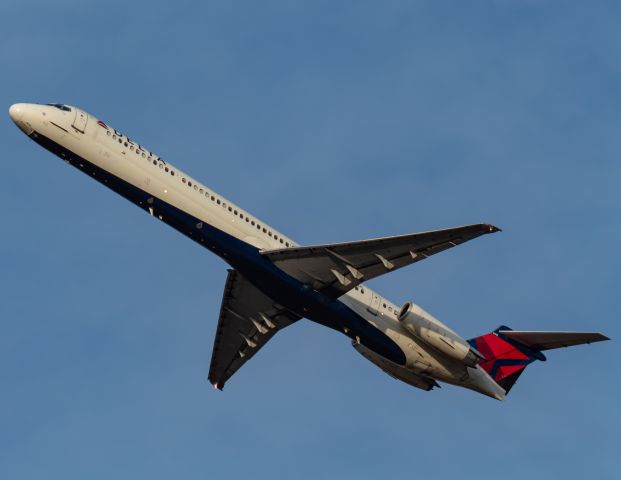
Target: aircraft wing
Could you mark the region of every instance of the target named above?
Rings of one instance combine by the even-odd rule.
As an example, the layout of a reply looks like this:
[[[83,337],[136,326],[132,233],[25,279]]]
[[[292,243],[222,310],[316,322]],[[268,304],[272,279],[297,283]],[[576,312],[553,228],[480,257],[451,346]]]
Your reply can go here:
[[[541,351],[601,341],[609,340],[610,339],[601,333],[591,332],[566,332],[544,331],[527,331],[505,330],[499,330],[498,333],[504,336],[515,340],[537,350]]]
[[[298,247],[264,251],[260,252],[288,274],[333,298],[337,298],[361,283],[368,280],[413,263],[482,235],[501,231],[497,227],[487,224],[476,224],[456,228],[352,242]]]
[[[229,270],[223,297],[217,331],[215,336],[210,369],[208,377],[210,382],[218,389],[222,389],[226,381],[280,330],[301,318],[278,305],[235,270]]]

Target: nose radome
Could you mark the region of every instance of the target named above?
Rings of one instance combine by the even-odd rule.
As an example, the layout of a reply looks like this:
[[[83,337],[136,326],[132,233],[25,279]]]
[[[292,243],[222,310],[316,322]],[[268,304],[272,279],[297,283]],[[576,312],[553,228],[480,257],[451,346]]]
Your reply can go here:
[[[22,117],[24,112],[24,108],[25,104],[21,103],[17,103],[10,106],[9,110],[9,114],[11,118],[14,122],[18,122]]]

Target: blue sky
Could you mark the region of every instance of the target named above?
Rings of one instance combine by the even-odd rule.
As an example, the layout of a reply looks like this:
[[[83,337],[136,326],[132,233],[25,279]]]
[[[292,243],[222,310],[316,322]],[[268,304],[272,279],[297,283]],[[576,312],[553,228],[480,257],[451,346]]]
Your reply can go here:
[[[13,479],[206,478],[482,478],[618,478],[621,422],[618,363],[621,208],[620,126],[621,42],[619,2],[495,1],[481,2],[300,2],[5,2],[0,5],[1,104],[59,101],[83,107],[301,243],[347,241],[486,221],[504,229],[370,283],[397,304],[412,299],[468,338],[505,324],[517,329],[598,330],[614,338],[612,342],[549,353],[548,362],[531,365],[503,403],[451,386],[427,394],[391,379],[357,354],[346,338],[305,320],[280,333],[218,393],[206,380],[226,269],[223,262],[27,140],[3,114],[0,125],[3,153],[0,200],[4,206],[0,247],[0,384],[0,477]]]

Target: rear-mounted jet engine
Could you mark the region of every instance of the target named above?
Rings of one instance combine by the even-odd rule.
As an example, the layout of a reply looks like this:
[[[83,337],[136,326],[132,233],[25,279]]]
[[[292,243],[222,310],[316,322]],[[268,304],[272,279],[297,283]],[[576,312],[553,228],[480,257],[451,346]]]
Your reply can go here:
[[[468,343],[453,331],[426,311],[411,302],[406,302],[401,308],[398,315],[398,320],[404,328],[417,339],[450,357],[462,362],[466,365],[473,367],[483,358],[479,352],[474,351]]]

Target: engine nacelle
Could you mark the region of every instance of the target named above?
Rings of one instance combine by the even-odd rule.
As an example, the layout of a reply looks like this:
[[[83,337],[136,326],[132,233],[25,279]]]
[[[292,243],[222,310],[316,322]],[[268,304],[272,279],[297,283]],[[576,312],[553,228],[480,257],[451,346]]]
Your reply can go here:
[[[423,390],[428,391],[435,387],[439,385],[431,378],[424,377],[410,370],[403,366],[398,365],[382,357],[365,346],[354,341],[352,341],[352,346],[367,359],[379,367],[390,376],[396,379]]]
[[[480,357],[473,351],[471,347],[467,342],[445,325],[430,314],[418,306],[410,302],[406,302],[399,311],[398,319],[403,327],[416,338],[428,345],[448,356],[464,363],[469,366],[473,366],[477,364]]]

